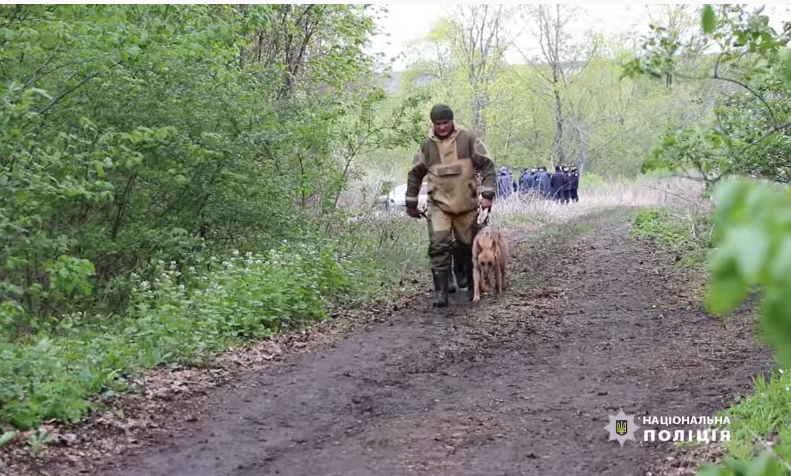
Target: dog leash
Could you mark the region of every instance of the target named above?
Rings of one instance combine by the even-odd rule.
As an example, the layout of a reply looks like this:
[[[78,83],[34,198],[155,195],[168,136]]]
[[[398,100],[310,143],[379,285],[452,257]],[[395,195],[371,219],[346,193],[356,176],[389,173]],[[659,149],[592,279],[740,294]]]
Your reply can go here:
[[[485,211],[486,213],[482,222],[479,219],[478,225],[481,229],[486,227],[490,224],[489,223],[491,212],[491,207],[487,208],[480,208],[479,211],[479,216],[480,218],[480,213]]]
[[[483,222],[479,221],[478,224],[480,228],[484,228],[489,225],[490,218],[491,208],[479,208],[479,216],[482,211],[486,212]],[[421,210],[421,211],[417,219],[424,218],[429,219],[425,210]]]

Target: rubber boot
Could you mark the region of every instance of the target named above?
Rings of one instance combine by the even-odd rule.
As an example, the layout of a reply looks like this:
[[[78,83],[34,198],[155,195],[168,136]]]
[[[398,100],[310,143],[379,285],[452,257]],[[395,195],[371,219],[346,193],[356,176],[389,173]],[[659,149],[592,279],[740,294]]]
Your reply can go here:
[[[464,262],[464,272],[467,279],[468,286],[466,287],[468,300],[472,301],[474,297],[473,265],[471,253]]]
[[[467,288],[467,299],[468,301],[472,301],[474,297],[474,288],[475,288],[472,276],[473,276],[472,262],[470,261],[469,269],[469,273],[468,276],[470,276],[469,282],[469,286]]]
[[[435,292],[435,297],[431,307],[439,308],[448,307],[448,291],[450,280],[450,271],[433,271],[433,277]]]
[[[466,289],[470,295],[473,287],[472,276],[472,252],[471,247],[457,247],[454,251],[453,263],[454,265],[454,274],[456,275],[458,287],[461,289]]]
[[[449,281],[448,294],[452,294],[456,293],[457,289],[456,283],[458,279],[455,279],[455,268],[452,269],[454,269],[449,275]]]
[[[458,253],[457,256],[454,256],[453,270],[454,276],[455,274],[457,284],[459,289],[465,289],[469,287],[470,283],[470,276],[466,268],[464,260],[459,258]]]

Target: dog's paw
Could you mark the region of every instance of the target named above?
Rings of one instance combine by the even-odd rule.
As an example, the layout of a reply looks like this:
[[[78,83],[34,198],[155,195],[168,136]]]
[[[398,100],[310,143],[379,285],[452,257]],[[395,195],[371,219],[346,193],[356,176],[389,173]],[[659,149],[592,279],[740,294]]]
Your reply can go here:
[[[473,303],[476,303],[480,301],[480,296],[474,296],[472,300]]]

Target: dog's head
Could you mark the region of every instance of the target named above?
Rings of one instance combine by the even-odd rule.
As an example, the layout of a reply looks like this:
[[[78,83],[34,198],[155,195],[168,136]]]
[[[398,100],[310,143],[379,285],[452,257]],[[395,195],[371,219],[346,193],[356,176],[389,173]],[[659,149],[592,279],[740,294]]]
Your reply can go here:
[[[480,249],[477,258],[478,264],[483,274],[487,274],[495,268],[495,242],[493,238],[489,236],[481,236],[477,238]]]

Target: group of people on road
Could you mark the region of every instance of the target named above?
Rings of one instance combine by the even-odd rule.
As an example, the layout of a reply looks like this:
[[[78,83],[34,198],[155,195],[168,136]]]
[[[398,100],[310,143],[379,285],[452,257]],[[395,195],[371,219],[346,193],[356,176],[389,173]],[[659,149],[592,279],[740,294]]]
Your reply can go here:
[[[579,175],[577,167],[560,164],[555,167],[555,172],[551,175],[545,166],[539,166],[523,169],[518,181],[514,180],[512,175],[506,167],[500,167],[497,176],[496,199],[503,199],[515,194],[536,196],[557,201],[561,203],[578,202]]]

